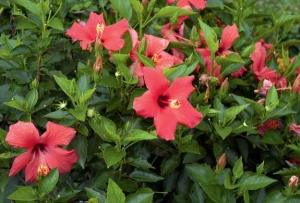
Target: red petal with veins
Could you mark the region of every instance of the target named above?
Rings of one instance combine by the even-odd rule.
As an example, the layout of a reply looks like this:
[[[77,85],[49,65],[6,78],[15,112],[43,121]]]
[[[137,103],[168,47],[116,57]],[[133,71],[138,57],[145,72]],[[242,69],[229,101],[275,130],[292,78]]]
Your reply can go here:
[[[158,105],[158,95],[151,93],[153,92],[147,91],[141,96],[134,99],[133,106],[137,114],[145,118],[152,117],[156,117],[160,112],[160,108]]]
[[[186,76],[188,77],[175,78],[173,82],[169,88],[166,93],[166,95],[168,95],[170,99],[175,99],[184,100],[188,98],[191,93],[195,88],[193,87],[192,82],[194,80],[194,76]]]
[[[29,162],[25,169],[25,182],[37,182],[38,168],[40,164],[47,164],[45,163],[41,163],[41,160],[45,157],[40,157],[43,156],[43,155],[38,152],[34,152],[32,158],[30,164]]]
[[[181,106],[177,109],[172,109],[173,111],[174,116],[175,116],[178,123],[186,126],[190,128],[192,128],[196,126],[200,121],[203,117],[201,113],[196,110],[187,100],[181,100]]]
[[[233,43],[239,36],[238,29],[236,25],[235,24],[231,26],[226,26],[223,31],[222,33],[222,37],[221,42],[219,46],[219,50],[221,53],[226,50],[227,50],[231,47]]]
[[[197,10],[201,10],[205,8],[206,8],[206,1],[204,0],[189,0],[189,1]]]
[[[86,26],[87,28],[90,32],[93,37],[94,35],[96,39],[97,33],[97,25],[99,24],[103,24],[104,26],[106,25],[103,17],[103,14],[101,14],[99,15],[93,12],[91,12],[89,16],[89,18],[87,22],[86,21]]]
[[[23,169],[31,160],[33,155],[33,152],[32,151],[28,151],[16,157],[13,162],[11,169],[10,168],[9,176],[13,176]]]
[[[48,146],[55,146],[68,145],[74,137],[76,133],[76,132],[73,128],[69,127],[66,127],[62,125],[54,123],[49,121],[46,126],[47,130],[46,131],[41,137],[41,142],[39,143],[42,143]]]
[[[144,67],[143,70],[144,79],[146,84],[146,86],[152,94],[157,95],[157,97],[162,94],[167,90],[169,85],[169,81],[167,79],[163,74],[163,73],[160,69],[156,69]]]
[[[168,46],[169,42],[168,40],[162,38],[156,37],[152,35],[146,35],[145,33],[146,43],[147,43],[146,48],[145,55],[148,56],[152,57],[154,54],[158,54],[164,50]]]
[[[59,171],[59,173],[64,173],[69,172],[72,168],[73,165],[77,162],[78,158],[78,157],[77,153],[73,150],[69,151],[61,148],[55,147],[53,148],[46,148],[47,152],[44,154],[45,158],[46,161],[50,169],[53,169],[57,167]]]
[[[154,118],[154,124],[156,128],[156,132],[158,136],[168,141],[169,140],[174,140],[175,138],[174,134],[175,136],[176,127],[177,123],[176,118],[173,113],[171,108],[168,107],[164,109],[163,110],[158,116]]]
[[[19,121],[15,124],[14,124],[9,127],[9,131],[5,139],[7,143],[15,147],[20,148],[28,149],[29,150],[33,148],[39,141],[40,137],[39,138],[39,133],[35,126],[32,123]]]

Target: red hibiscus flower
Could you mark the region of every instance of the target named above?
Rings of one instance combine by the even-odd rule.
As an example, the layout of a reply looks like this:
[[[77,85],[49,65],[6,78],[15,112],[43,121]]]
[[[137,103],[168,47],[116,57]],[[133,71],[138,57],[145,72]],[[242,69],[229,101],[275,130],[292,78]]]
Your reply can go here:
[[[74,150],[69,151],[59,147],[61,145],[68,145],[74,137],[76,133],[75,129],[50,122],[47,123],[47,131],[41,136],[39,136],[39,132],[32,123],[19,121],[19,122],[10,126],[9,131],[6,137],[6,142],[14,147],[26,149],[27,151],[15,158],[10,171],[9,176],[13,176],[24,168],[25,168],[25,182],[37,182],[37,176],[44,176],[48,174],[50,169],[58,168],[60,174],[69,172],[74,164],[78,161],[78,156]]]
[[[162,50],[166,49],[169,44],[168,40],[150,35],[145,34],[146,44],[146,49],[144,55],[151,59],[154,63],[156,68],[159,69],[164,69],[169,68],[180,63],[182,63],[182,60]],[[130,70],[134,73],[134,77],[138,77],[139,79],[139,86],[145,85],[144,84],[144,80],[142,79],[143,75],[143,71],[142,70],[144,66],[141,62],[137,61],[136,61],[131,65]],[[135,56],[135,53],[131,53],[131,55]]]
[[[128,23],[126,19],[122,19],[122,20],[112,25],[106,25],[105,20],[104,22],[103,14],[98,15],[91,11],[88,21],[85,23],[82,22],[80,23],[75,22],[70,29],[67,30],[66,35],[72,37],[75,41],[80,39],[80,45],[84,51],[89,46],[94,42],[98,45],[102,44],[107,50],[114,51],[120,50],[123,46],[125,42],[121,38],[124,33],[128,30]]]
[[[144,73],[144,77],[145,81],[148,91],[146,92],[140,97],[135,98],[133,106],[137,114],[145,118],[152,117],[154,118],[154,124],[156,128],[157,135],[166,140],[171,140],[175,139],[174,133],[175,135],[176,127],[177,123],[187,126],[191,128],[195,127],[200,121],[203,117],[201,113],[196,110],[187,100],[187,99],[190,94],[195,88],[191,84],[195,76],[189,76],[175,79],[169,88],[169,82],[160,69],[143,68]]]
[[[222,53],[230,49],[233,43],[239,36],[238,29],[236,25],[234,24],[231,26],[227,26],[223,29],[222,33],[222,37],[219,46],[219,48],[217,53],[218,55],[222,55]]]
[[[282,123],[278,120],[276,119],[272,119],[267,121],[266,122],[258,127],[257,126],[257,131],[259,132],[261,136],[264,136],[265,132],[270,129],[274,129],[275,130],[279,128],[281,124]]]
[[[177,4],[178,7],[184,7],[188,5],[189,6],[190,6],[189,3],[193,5],[197,10],[200,10],[206,8],[206,0],[179,0]],[[175,0],[167,0],[167,4],[171,4],[175,2]]]

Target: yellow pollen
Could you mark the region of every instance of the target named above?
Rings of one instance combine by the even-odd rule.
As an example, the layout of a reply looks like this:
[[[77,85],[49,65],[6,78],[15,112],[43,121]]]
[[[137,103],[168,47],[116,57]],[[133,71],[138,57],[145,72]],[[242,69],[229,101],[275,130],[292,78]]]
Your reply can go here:
[[[47,166],[43,164],[40,164],[38,168],[38,175],[41,176],[46,176],[49,172],[49,170]]]
[[[161,60],[162,56],[157,54],[154,54],[151,59],[153,59],[151,60],[155,63],[159,63]]]
[[[181,102],[177,99],[175,99],[171,100],[171,102],[169,104],[170,107],[176,109],[177,109],[181,106]]]
[[[105,27],[103,23],[98,23],[96,28],[97,32],[97,34],[102,34],[104,30],[104,26]]]
[[[225,58],[231,54],[228,52],[223,52],[223,54],[219,57],[224,58]]]

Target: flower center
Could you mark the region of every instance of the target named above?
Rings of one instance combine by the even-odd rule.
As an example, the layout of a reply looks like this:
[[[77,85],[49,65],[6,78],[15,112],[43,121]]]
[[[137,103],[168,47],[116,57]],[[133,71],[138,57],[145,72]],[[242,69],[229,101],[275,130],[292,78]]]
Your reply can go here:
[[[169,99],[168,96],[164,95],[160,95],[162,96],[159,96],[157,101],[158,105],[162,108],[164,108],[168,106],[169,106],[174,109],[178,109],[181,105],[181,104],[180,100],[176,99]]]
[[[176,109],[177,109],[181,106],[181,102],[177,99],[175,99],[171,100],[171,102],[169,104],[170,107]]]
[[[45,176],[49,173],[49,169],[46,165],[42,164],[40,164],[38,168],[38,175],[41,176]]]
[[[155,54],[151,57],[151,58],[154,63],[159,63],[161,61],[162,57],[161,55]]]
[[[96,28],[98,36],[100,33],[100,36],[103,32],[104,30],[104,26],[105,27],[103,23],[98,23]]]

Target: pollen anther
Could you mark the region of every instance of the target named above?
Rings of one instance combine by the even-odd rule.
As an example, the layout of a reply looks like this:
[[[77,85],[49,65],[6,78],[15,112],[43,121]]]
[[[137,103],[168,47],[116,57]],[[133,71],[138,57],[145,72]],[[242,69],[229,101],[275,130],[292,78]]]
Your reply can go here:
[[[170,107],[176,109],[177,109],[181,106],[181,102],[177,99],[175,99],[171,100],[171,102],[169,104]]]
[[[49,170],[47,166],[43,164],[40,164],[38,168],[38,175],[41,176],[46,176],[49,172]]]

